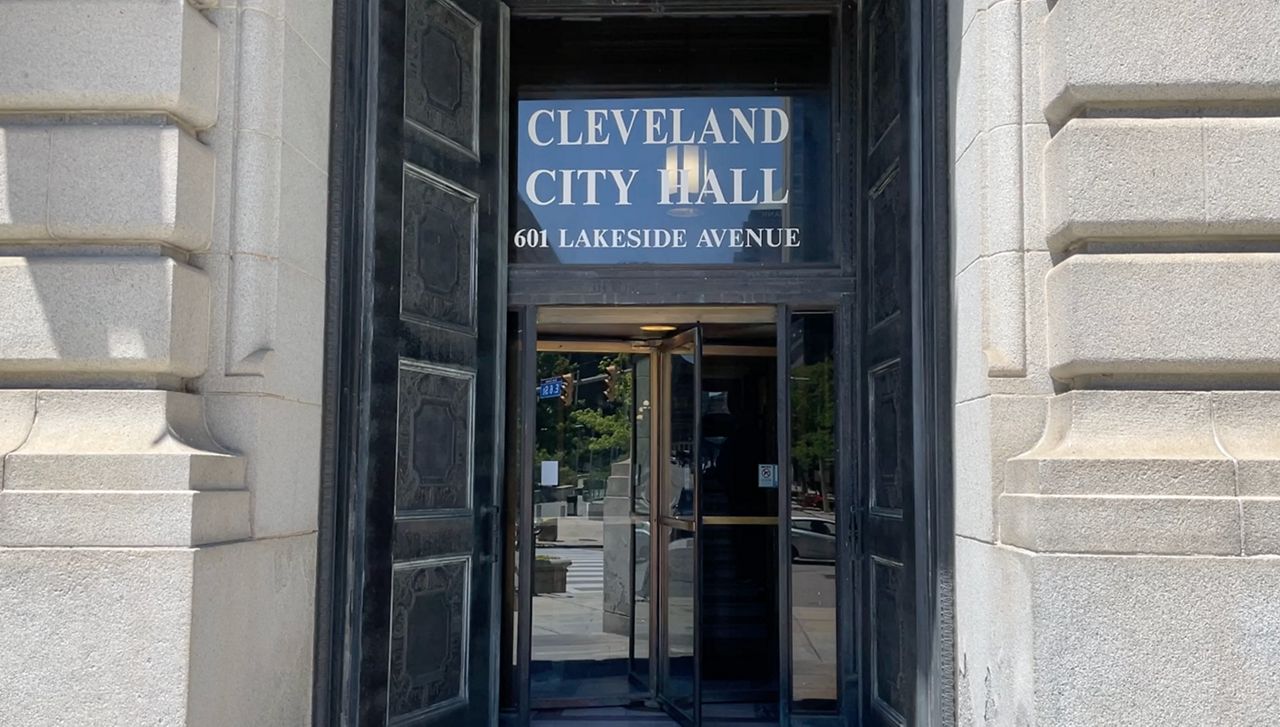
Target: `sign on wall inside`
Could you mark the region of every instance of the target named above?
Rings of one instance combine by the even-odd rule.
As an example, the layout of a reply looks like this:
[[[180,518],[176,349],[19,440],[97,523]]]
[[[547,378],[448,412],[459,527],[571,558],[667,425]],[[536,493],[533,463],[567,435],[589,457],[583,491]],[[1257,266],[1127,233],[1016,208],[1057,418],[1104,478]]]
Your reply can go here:
[[[763,488],[771,488],[776,489],[778,486],[778,464],[760,464],[758,467],[758,487]]]
[[[516,172],[513,182],[514,218],[511,226],[510,257],[514,263],[608,264],[618,263],[697,264],[820,262],[831,260],[828,108],[818,99],[790,96],[526,100],[518,102]]]

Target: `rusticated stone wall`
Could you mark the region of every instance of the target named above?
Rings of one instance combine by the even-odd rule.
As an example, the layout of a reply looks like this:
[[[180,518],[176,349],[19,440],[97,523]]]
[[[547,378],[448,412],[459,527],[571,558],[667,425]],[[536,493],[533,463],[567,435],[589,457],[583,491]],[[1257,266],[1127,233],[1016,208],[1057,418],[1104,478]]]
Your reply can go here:
[[[309,722],[319,436],[331,3],[324,0],[0,0],[0,675],[0,725],[301,725]]]
[[[957,716],[961,725],[1161,725],[1280,724],[1280,599],[1280,364],[1280,5],[1270,0],[1164,0],[1123,4],[1107,0],[953,0],[951,7],[956,278]]]

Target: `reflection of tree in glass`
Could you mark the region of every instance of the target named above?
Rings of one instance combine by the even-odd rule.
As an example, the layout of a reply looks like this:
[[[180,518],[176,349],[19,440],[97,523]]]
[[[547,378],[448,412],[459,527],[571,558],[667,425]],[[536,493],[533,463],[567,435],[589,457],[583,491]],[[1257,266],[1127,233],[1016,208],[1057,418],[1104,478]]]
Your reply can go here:
[[[792,438],[792,457],[794,468],[794,481],[801,491],[802,504],[821,507],[824,511],[830,509],[831,478],[833,473],[835,448],[834,433],[835,402],[833,361],[829,358],[821,362],[793,367],[791,374]]]
[[[603,452],[611,454],[629,450],[631,439],[631,422],[629,414],[629,406],[633,384],[631,371],[628,367],[628,354],[602,357],[598,365],[599,371],[605,375],[609,366],[616,366],[618,371],[611,400],[601,395],[598,408],[576,408],[570,414],[571,424],[584,427],[589,433],[585,443],[586,448],[593,453]]]
[[[568,437],[568,422],[562,414],[564,404],[559,398],[538,399],[536,413],[536,445],[535,462],[554,460],[560,464],[559,481],[563,485],[575,482],[577,475],[571,466],[572,460],[567,457],[566,446],[571,443],[573,437]],[[575,372],[576,368],[566,355],[555,353],[539,353],[537,368],[539,381],[565,374]]]
[[[540,380],[567,374],[573,374],[573,391],[567,402],[557,398],[539,399],[537,409],[536,460],[556,460],[560,465],[561,486],[577,484],[582,478],[588,490],[599,490],[601,495],[613,463],[628,458],[631,445],[631,397],[633,378],[628,353],[612,355],[540,353],[538,357],[538,373]],[[618,367],[610,396],[606,396],[610,365]]]

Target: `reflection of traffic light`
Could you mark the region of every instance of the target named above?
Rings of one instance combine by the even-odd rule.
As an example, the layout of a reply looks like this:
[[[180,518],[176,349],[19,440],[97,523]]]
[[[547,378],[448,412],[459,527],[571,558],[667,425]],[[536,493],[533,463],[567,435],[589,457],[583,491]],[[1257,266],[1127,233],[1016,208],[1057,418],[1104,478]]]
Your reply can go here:
[[[574,376],[572,373],[567,373],[560,376],[564,383],[561,388],[560,399],[563,403],[567,405],[573,402]]]
[[[606,374],[604,386],[604,393],[607,400],[614,401],[620,393],[618,389],[618,380],[621,370],[618,365],[614,364],[606,366]]]

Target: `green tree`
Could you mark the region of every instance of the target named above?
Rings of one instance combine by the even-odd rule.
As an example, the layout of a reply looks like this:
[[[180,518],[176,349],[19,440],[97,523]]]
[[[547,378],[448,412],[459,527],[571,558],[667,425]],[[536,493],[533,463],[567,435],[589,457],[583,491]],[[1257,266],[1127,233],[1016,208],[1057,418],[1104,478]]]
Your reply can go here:
[[[834,363],[828,360],[793,368],[791,374],[792,435],[792,456],[796,466],[796,477],[806,490],[817,490],[827,494],[835,456],[834,422],[835,418]]]
[[[572,425],[585,429],[588,435],[584,444],[589,452],[611,454],[630,449],[632,426],[630,407],[633,387],[633,377],[628,354],[619,353],[611,357],[602,357],[599,363],[599,372],[604,374],[609,366],[616,366],[618,371],[612,402],[601,396],[595,407],[585,406],[572,410],[569,417]]]
[[[567,403],[558,398],[539,399],[537,405],[537,415],[535,461],[554,460],[560,462],[560,481],[562,485],[574,483],[582,476],[601,488],[615,460],[628,456],[631,444],[631,396],[634,385],[629,353],[611,355],[539,353],[538,370],[540,380],[571,373],[574,378],[574,392]],[[605,397],[605,377],[609,366],[616,366],[618,370],[612,398]]]
[[[573,461],[569,456],[573,441],[566,416],[563,411],[565,404],[559,398],[536,399],[535,462],[554,460],[560,463],[560,484],[572,483],[577,476],[570,466]],[[540,380],[572,373],[576,375],[577,368],[567,355],[556,353],[539,353],[537,368]]]

